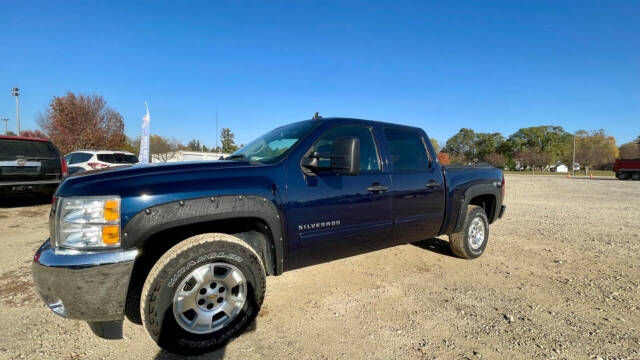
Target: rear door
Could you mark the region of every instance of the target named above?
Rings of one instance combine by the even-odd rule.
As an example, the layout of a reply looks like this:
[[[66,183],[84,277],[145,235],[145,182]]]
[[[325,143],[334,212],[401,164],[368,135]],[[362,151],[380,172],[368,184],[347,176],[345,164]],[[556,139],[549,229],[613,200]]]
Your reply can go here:
[[[60,180],[62,177],[60,156],[57,150],[50,142],[44,141],[4,138],[0,138],[0,182],[23,182],[46,181]]]
[[[435,164],[427,146],[428,139],[423,132],[415,128],[396,126],[388,126],[383,129],[391,164],[394,230],[394,241],[398,243],[407,243],[427,239],[438,235],[444,215],[445,204],[444,181],[442,172]]]

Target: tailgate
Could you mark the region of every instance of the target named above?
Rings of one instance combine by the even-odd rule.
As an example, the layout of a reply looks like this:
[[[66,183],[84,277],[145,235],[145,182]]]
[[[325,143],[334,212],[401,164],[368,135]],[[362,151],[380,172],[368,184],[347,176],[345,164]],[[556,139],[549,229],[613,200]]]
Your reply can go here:
[[[62,179],[61,161],[56,150],[50,143],[42,141],[36,141],[5,139],[0,139],[0,182],[6,183],[57,180]]]

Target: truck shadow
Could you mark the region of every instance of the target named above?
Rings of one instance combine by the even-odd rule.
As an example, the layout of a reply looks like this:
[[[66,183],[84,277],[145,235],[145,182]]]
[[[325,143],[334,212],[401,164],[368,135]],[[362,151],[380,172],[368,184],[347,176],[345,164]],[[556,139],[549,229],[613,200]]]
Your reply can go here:
[[[412,243],[413,245],[420,248],[431,251],[438,254],[445,255],[458,258],[451,252],[448,241],[437,238],[431,238]]]
[[[216,360],[220,360],[224,358],[226,350],[226,344],[219,348],[214,351],[200,355],[194,356],[193,355],[189,356],[173,354],[168,352],[164,350],[159,351],[154,358],[154,360],[190,360],[197,359]],[[255,331],[256,327],[256,319],[254,319],[241,334],[237,336],[243,336],[250,332]],[[237,337],[233,337],[229,342],[233,342]]]

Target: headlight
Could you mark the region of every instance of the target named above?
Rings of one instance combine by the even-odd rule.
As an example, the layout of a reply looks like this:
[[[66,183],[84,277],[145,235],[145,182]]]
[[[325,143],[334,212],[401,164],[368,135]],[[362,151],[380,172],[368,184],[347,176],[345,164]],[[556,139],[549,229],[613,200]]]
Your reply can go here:
[[[111,248],[120,246],[120,196],[97,196],[95,197],[72,197],[66,198],[62,197],[58,199],[59,203],[57,207],[56,222],[56,245],[64,248],[83,249]]]

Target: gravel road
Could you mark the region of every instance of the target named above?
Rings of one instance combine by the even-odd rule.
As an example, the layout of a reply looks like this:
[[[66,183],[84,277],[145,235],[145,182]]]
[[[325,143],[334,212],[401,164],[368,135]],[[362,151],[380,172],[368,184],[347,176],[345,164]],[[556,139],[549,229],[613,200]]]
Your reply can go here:
[[[640,181],[570,179],[554,176],[507,175],[507,216],[492,226],[488,248],[483,257],[470,261],[451,256],[445,236],[311,267],[268,278],[265,303],[257,319],[248,331],[219,351],[199,357],[209,359],[383,359],[398,358],[421,359],[492,359],[519,358],[576,359],[581,358],[640,359]],[[148,337],[141,327],[125,321],[125,340],[109,341],[94,337],[84,322],[60,319],[46,308],[33,290],[30,269],[33,253],[47,236],[47,205],[0,208],[0,359],[173,359],[178,357],[162,352]]]

